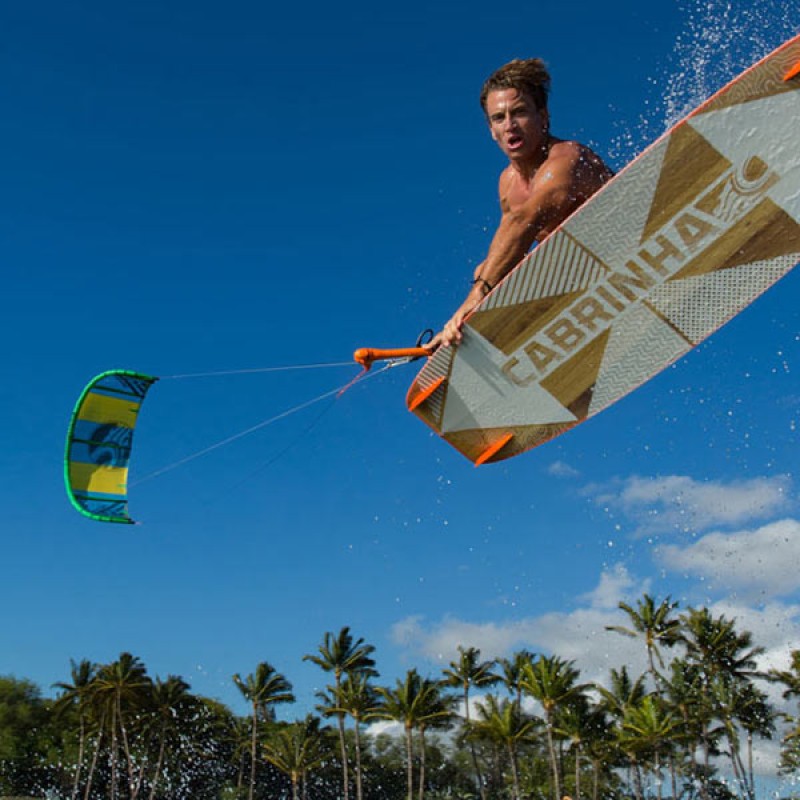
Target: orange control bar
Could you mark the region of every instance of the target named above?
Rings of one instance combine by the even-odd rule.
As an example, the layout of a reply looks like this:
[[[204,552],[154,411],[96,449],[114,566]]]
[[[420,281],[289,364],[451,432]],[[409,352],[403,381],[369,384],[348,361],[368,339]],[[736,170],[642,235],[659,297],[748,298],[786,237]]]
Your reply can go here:
[[[375,361],[388,360],[398,358],[421,358],[431,355],[431,351],[423,347],[413,347],[409,348],[380,349],[376,348],[360,348],[355,351],[354,356],[354,360],[366,370],[369,370]]]

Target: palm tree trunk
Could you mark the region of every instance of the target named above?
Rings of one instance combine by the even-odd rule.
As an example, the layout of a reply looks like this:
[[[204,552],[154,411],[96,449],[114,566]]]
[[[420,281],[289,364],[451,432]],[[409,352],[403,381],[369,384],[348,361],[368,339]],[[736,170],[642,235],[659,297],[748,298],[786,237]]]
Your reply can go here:
[[[669,756],[669,760],[671,783],[672,797],[677,799],[677,779],[675,761],[674,753],[670,752]]]
[[[71,796],[72,800],[77,800],[79,789],[83,758],[84,758],[85,736],[85,717],[81,710],[79,721],[79,748],[73,783],[73,787]]]
[[[293,800],[298,800],[299,796],[298,787],[299,789],[299,777],[296,772],[292,772],[291,774],[292,794]]]
[[[163,724],[162,727],[159,749],[156,766],[153,777],[150,791],[149,800],[155,800],[157,783],[159,779],[164,759],[166,738]]]
[[[580,800],[581,793],[580,786],[580,757],[581,759],[580,747],[578,746],[575,753],[575,796],[574,800]]]
[[[548,711],[546,714],[546,728],[548,749],[551,765],[553,781],[553,790],[555,800],[561,800],[561,785],[558,765],[558,761],[553,737],[552,722],[552,713]]]
[[[84,800],[89,800],[92,786],[93,778],[96,768],[103,736],[104,714],[101,719],[92,759],[87,776],[87,781],[84,793]]]
[[[257,742],[257,708],[254,704],[253,710],[251,741],[251,754],[250,777],[248,796],[248,800],[253,800],[256,774]]]
[[[147,757],[145,757],[136,772],[137,772],[135,782],[135,793],[131,793],[131,800],[139,795],[139,793],[144,785],[144,782],[147,770],[148,762]]]
[[[735,738],[729,736],[730,754],[734,772],[736,778],[743,790],[748,800],[755,800],[750,787],[747,772],[740,752],[736,744]]]
[[[343,800],[348,800],[349,796],[349,774],[347,752],[345,733],[344,717],[344,713],[337,713],[339,738],[342,766],[343,782]],[[338,696],[338,688],[337,693]]]
[[[239,763],[237,777],[237,782],[236,786],[237,790],[237,797],[238,795],[238,791],[243,787],[244,773],[245,752],[243,748],[239,759]]]
[[[519,775],[516,749],[510,740],[508,746],[508,751],[512,774],[512,779],[513,795],[512,800],[520,800],[520,792]]]
[[[656,671],[653,655],[653,647],[648,642],[647,649],[647,653],[650,672],[653,680],[656,696],[660,698],[662,697],[662,690],[660,678],[660,674]]]
[[[118,692],[116,697],[117,713],[123,748],[126,760],[126,769],[128,781],[130,800],[136,800],[138,792],[138,788],[136,784],[135,767],[131,756],[127,734],[122,711],[121,695]]]
[[[356,769],[356,796],[357,800],[363,800],[362,775],[361,753],[360,722],[359,718],[355,718],[355,747]]]
[[[640,766],[639,766],[638,762],[633,761],[634,789],[636,800],[643,800],[643,784]]]
[[[412,729],[406,724],[406,738],[407,760],[407,796],[408,800],[413,800],[413,748]]]
[[[118,751],[117,732],[116,707],[114,704],[113,709],[111,723],[111,747],[109,755],[111,779],[110,786],[110,800],[117,800],[118,796]]]
[[[470,741],[470,751],[478,789],[481,800],[486,800],[486,788],[484,785],[484,781],[476,751],[474,742]],[[467,685],[464,688],[464,695],[465,717],[467,729],[469,730],[470,721],[469,696],[469,689]]]
[[[655,758],[655,775],[657,782],[657,796],[658,800],[662,800],[663,796],[663,784],[662,777],[661,764],[660,757],[658,751],[656,751]]]
[[[419,775],[418,800],[424,800],[425,772],[425,748],[424,725],[420,727],[420,760]]]
[[[497,792],[499,787],[503,785],[504,768],[503,759],[503,750],[501,746],[496,743],[491,743],[492,755],[491,764],[488,777],[484,776],[485,792],[487,798],[491,798],[493,794]]]
[[[701,796],[704,800],[708,800],[708,781],[710,761],[710,745],[707,727],[707,723],[704,721],[702,730],[703,750],[703,776],[700,784]]]

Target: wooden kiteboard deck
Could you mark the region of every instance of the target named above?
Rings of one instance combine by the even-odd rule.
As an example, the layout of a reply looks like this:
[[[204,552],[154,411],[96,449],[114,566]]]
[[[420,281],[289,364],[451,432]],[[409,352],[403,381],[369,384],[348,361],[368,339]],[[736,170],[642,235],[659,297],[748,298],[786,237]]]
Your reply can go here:
[[[504,460],[545,442],[604,409],[668,366],[737,314],[800,261],[800,35],[742,74],[654,143],[549,236],[493,290],[467,320],[461,345],[438,349],[417,376],[408,393],[409,408],[474,463]]]

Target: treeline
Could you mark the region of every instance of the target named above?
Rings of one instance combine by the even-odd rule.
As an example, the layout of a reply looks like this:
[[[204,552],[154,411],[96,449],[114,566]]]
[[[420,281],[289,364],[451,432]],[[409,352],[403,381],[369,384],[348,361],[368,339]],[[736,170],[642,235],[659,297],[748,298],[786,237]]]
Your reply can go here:
[[[766,682],[776,682],[787,699],[800,697],[800,651],[794,651],[790,670],[759,673],[756,661],[763,651],[734,621],[699,607],[680,612],[677,603],[644,595],[635,606],[620,604],[629,624],[608,629],[641,640],[647,659],[646,673],[632,676],[626,666],[611,671],[605,684],[585,683],[574,663],[556,656],[520,651],[508,659],[482,660],[479,649],[467,646],[437,677],[425,677],[413,668],[392,684],[380,683],[372,646],[346,629],[325,635],[318,649],[304,658],[322,668],[331,681],[318,697],[317,713],[289,723],[276,720],[276,707],[295,702],[290,680],[265,661],[249,674],[231,676],[250,708],[249,716],[239,717],[221,703],[192,693],[181,676],[151,677],[140,659],[126,652],[112,663],[73,662],[69,680],[55,685],[55,698],[45,698],[31,681],[0,677],[0,795],[96,800],[261,800],[291,797],[295,800],[520,800],[691,799],[756,798],[753,753],[757,740],[781,735],[781,771],[788,775],[800,771],[800,720],[779,712],[767,699]],[[381,720],[397,722],[401,735],[376,734],[370,725]]]

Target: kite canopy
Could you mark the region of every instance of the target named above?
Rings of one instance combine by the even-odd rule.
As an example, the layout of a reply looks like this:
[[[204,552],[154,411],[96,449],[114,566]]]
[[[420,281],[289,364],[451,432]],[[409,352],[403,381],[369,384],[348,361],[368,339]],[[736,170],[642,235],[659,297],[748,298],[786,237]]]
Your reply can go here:
[[[83,391],[77,402],[70,421],[67,437],[65,461],[65,480],[67,493],[73,505],[80,513],[98,521],[133,523],[127,509],[127,480],[134,428],[136,424],[139,410],[149,389],[158,379],[130,371],[114,370],[100,374],[91,381]]]

